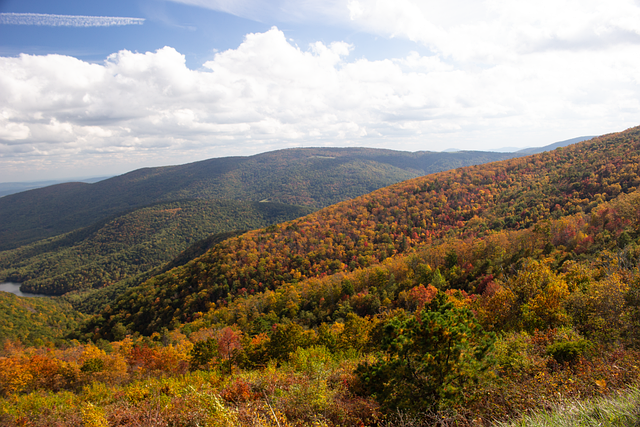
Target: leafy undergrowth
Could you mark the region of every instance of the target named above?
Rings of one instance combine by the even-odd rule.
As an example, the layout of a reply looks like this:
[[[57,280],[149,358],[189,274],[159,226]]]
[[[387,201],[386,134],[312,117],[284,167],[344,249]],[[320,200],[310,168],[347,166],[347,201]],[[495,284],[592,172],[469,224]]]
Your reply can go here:
[[[594,348],[570,362],[559,363],[550,351],[555,343],[570,342],[576,335],[568,329],[561,329],[544,332],[511,333],[497,339],[491,351],[489,369],[481,382],[453,400],[443,400],[444,404],[427,412],[386,408],[366,392],[366,385],[357,372],[365,366],[374,366],[377,356],[372,353],[361,355],[353,349],[334,351],[312,339],[280,360],[272,359],[263,366],[251,366],[250,358],[256,358],[255,337],[234,350],[230,359],[225,356],[224,334],[215,335],[217,342],[216,356],[201,366],[202,353],[193,350],[210,339],[214,331],[200,331],[188,337],[175,331],[154,339],[130,338],[111,343],[102,349],[90,344],[77,344],[64,348],[26,348],[6,342],[0,360],[0,426],[327,426],[490,426],[499,421],[516,420],[524,413],[558,408],[559,403],[581,407],[579,401],[615,394],[640,379],[639,352],[631,350],[609,350]],[[592,414],[613,419],[609,409],[593,409]],[[516,349],[522,357],[513,357]]]
[[[303,426],[374,425],[380,416],[378,406],[372,399],[355,395],[351,390],[355,378],[353,371],[357,359],[344,357],[339,360],[321,347],[297,351],[288,362],[278,368],[274,362],[258,370],[242,370],[235,368],[231,374],[219,369],[207,371],[201,370],[168,376],[166,371],[150,370],[149,365],[133,367],[131,356],[126,361],[121,350],[108,354],[89,347],[80,346],[76,350],[83,350],[77,362],[82,362],[77,383],[71,389],[54,392],[46,387],[33,387],[29,393],[12,393],[0,402],[0,426],[28,425],[33,426],[121,426],[162,426],[166,425],[193,426]],[[104,360],[121,358],[125,369],[105,376],[106,369],[90,373],[91,378],[98,374],[98,381],[82,376],[89,372],[88,361]],[[98,353],[98,358],[87,358],[86,353]]]

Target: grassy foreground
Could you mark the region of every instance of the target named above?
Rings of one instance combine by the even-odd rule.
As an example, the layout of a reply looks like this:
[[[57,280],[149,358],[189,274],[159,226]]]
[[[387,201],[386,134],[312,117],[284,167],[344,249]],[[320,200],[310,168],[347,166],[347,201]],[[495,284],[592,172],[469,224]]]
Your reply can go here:
[[[552,404],[550,412],[542,412],[525,416],[516,422],[508,423],[497,423],[498,427],[517,427],[521,426],[542,427],[550,426],[559,427],[588,426],[604,426],[628,427],[640,425],[640,389],[632,387],[626,390],[619,391],[615,395],[584,401],[570,400]]]

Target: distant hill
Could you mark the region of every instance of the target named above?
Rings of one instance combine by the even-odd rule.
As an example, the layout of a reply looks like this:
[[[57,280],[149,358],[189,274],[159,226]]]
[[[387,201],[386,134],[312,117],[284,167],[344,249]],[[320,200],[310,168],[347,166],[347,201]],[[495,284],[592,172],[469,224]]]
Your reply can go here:
[[[317,209],[370,192],[394,183],[426,174],[467,165],[484,163],[512,157],[514,154],[473,152],[447,153],[419,152],[415,153],[363,148],[301,148],[276,151],[248,157],[217,158],[184,165],[141,169],[95,183],[64,183],[0,197],[0,250],[6,250],[88,226],[102,219],[157,202],[200,198],[207,199],[253,201],[268,201],[292,205],[308,206]]]
[[[0,197],[30,190],[69,182],[69,180],[50,180],[46,181],[20,182],[6,182],[0,183]],[[80,180],[77,180],[78,182],[93,183],[109,178],[107,177],[97,177],[93,178],[89,178]]]
[[[594,138],[594,136],[585,136],[579,137],[557,142],[546,146],[540,147],[535,147],[523,149],[515,152],[518,154],[521,155],[528,155],[540,153],[553,150],[560,147],[563,147]]]

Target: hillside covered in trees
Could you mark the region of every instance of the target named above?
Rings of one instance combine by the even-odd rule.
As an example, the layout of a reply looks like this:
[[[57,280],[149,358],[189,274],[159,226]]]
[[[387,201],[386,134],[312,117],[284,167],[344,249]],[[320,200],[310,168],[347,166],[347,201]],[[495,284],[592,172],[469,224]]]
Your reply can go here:
[[[216,159],[180,166],[144,169],[93,184],[77,183],[63,184],[0,198],[0,236],[0,249],[64,231],[68,232],[0,252],[0,279],[22,283],[22,291],[58,295],[77,290],[97,289],[117,283],[122,285],[142,274],[160,266],[197,241],[218,233],[259,228],[303,216],[317,209],[429,171],[503,158],[509,155],[500,153],[415,153],[370,149],[291,149],[249,157]]]
[[[387,150],[357,148],[353,149],[289,149],[248,157],[214,159],[180,166],[144,169],[93,184],[73,183],[57,185],[0,198],[0,248],[8,249],[0,252],[0,280],[22,283],[22,291],[59,295],[72,291],[98,289],[117,284],[117,290],[148,277],[156,269],[199,240],[218,233],[259,228],[303,216],[319,208],[366,193],[381,187],[432,171],[508,157],[505,153],[463,152],[457,153],[411,153]]]
[[[184,250],[211,235],[239,230],[249,230],[300,217],[312,212],[312,208],[265,202],[222,201],[198,199],[156,204],[68,233],[0,253],[0,281],[20,282],[22,291],[55,295],[61,295],[72,291],[103,288],[140,275],[171,261]]]
[[[457,153],[410,152],[363,148],[298,148],[265,153],[247,157],[216,158],[183,165],[141,169],[95,183],[66,183],[0,197],[0,250],[6,250],[88,226],[104,219],[155,203],[198,198],[249,202],[268,201],[284,204],[306,206],[317,209],[414,177],[466,165],[484,163],[515,156],[507,153],[461,152]]]
[[[251,232],[218,245],[206,254],[183,267],[154,278],[110,305],[110,312],[102,315],[111,322],[120,320],[119,310],[129,319],[130,330],[150,333],[162,326],[192,320],[193,315],[239,294],[262,292],[306,279],[354,271],[374,265],[422,246],[437,243],[447,237],[473,238],[494,232],[526,229],[544,221],[581,213],[588,214],[599,205],[620,195],[634,192],[640,185],[640,155],[638,151],[638,129],[633,129],[624,133],[600,138],[542,154],[495,163],[458,169],[409,180],[327,208],[303,218]],[[461,277],[454,287],[473,292],[473,277]]]
[[[23,344],[35,346],[50,343],[64,344],[68,334],[76,330],[87,316],[74,310],[70,304],[64,301],[45,298],[21,298],[7,292],[0,292],[0,304],[2,308],[0,312],[0,342],[16,340]]]
[[[640,127],[545,153],[448,171],[408,180],[314,212],[304,217],[225,239],[198,257],[131,287],[70,334],[66,346],[24,347],[17,341],[6,341],[0,362],[0,423],[7,426],[27,421],[35,425],[159,425],[336,426],[491,425],[497,421],[515,421],[524,413],[589,398],[612,396],[638,384],[640,345]],[[593,412],[599,422],[633,426],[633,414]]]

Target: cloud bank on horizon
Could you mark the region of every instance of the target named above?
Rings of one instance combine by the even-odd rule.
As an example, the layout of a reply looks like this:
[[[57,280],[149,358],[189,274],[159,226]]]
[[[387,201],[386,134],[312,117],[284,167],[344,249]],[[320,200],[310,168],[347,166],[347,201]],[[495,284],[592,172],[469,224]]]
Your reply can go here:
[[[172,0],[177,3],[221,12],[256,21],[279,24],[266,31],[248,33],[239,46],[218,52],[198,69],[187,68],[184,54],[169,46],[143,53],[120,49],[98,64],[61,54],[0,57],[0,143],[1,181],[26,168],[50,172],[61,165],[91,164],[94,170],[117,164],[129,170],[144,164],[170,164],[229,155],[244,155],[293,146],[372,146],[406,150],[485,149],[507,146],[543,145],[577,136],[619,131],[637,124],[640,105],[640,3],[632,0],[593,1],[543,0],[532,2],[455,0],[450,2],[403,0],[343,0],[298,2],[291,0]],[[300,47],[282,28],[298,25],[318,25],[322,22],[381,37],[409,40],[428,51],[375,60],[353,56],[354,45],[339,39]]]

